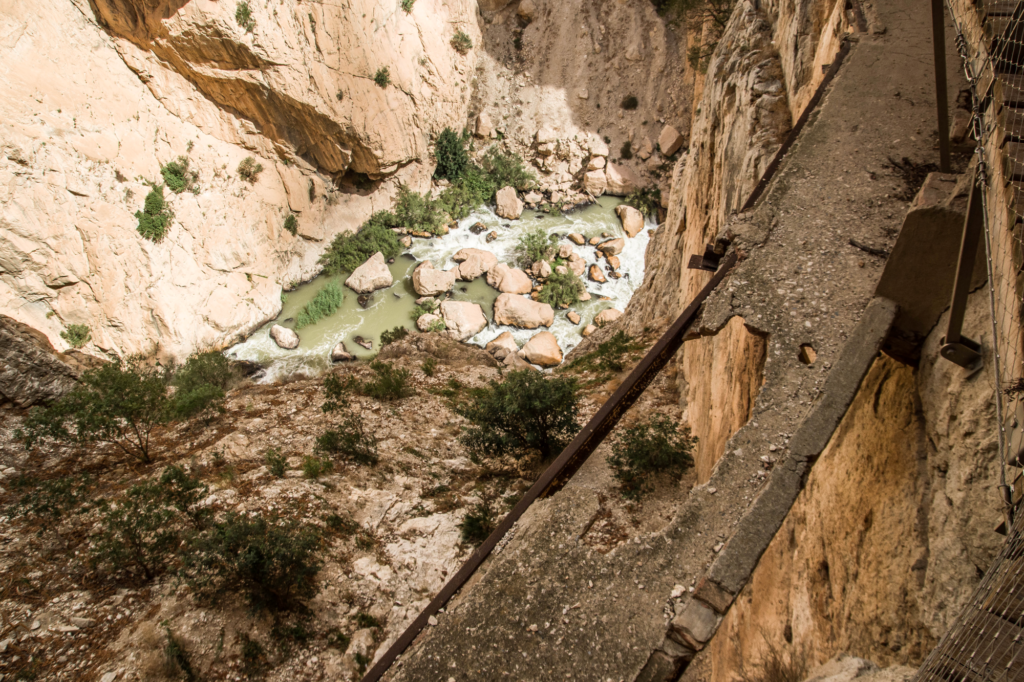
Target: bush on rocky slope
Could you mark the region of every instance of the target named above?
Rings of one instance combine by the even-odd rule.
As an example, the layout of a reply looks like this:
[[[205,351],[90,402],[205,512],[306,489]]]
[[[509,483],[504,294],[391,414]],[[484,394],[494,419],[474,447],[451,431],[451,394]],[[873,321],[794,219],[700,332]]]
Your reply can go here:
[[[138,221],[137,231],[141,236],[154,242],[160,242],[165,235],[173,217],[173,213],[166,205],[163,195],[163,187],[154,185],[146,197],[143,210],[135,212],[135,216]]]
[[[520,370],[509,373],[502,384],[492,380],[488,387],[470,389],[463,399],[454,398],[453,410],[473,424],[465,429],[461,441],[480,457],[511,455],[519,459],[537,450],[545,460],[557,455],[578,431],[580,427],[576,417],[579,404],[577,381],[573,378],[549,378],[532,370]]]
[[[555,273],[550,276],[539,294],[539,300],[556,308],[570,306],[578,302],[585,291],[585,286],[580,278],[570,270],[562,274]]]
[[[330,246],[320,258],[320,262],[328,274],[338,274],[342,272],[352,272],[361,265],[376,252],[380,251],[386,259],[394,258],[400,253],[402,248],[397,236],[390,228],[398,226],[398,220],[393,213],[386,211],[374,213],[358,233],[342,233],[337,235]]]
[[[198,194],[199,188],[197,183],[199,175],[196,171],[190,169],[190,162],[188,156],[179,156],[178,158],[162,166],[160,171],[166,185],[172,192],[179,194],[187,190]]]
[[[613,475],[619,482],[623,498],[637,500],[652,489],[654,477],[665,472],[679,476],[694,464],[692,452],[697,439],[691,436],[689,427],[678,428],[675,422],[664,415],[654,415],[632,427],[627,428],[617,437],[612,446],[613,454],[606,459],[613,470]]]

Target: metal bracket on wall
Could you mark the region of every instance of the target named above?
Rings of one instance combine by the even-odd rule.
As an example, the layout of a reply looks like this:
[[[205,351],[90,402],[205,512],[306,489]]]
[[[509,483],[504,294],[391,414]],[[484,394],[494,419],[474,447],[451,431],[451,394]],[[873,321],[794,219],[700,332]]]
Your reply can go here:
[[[692,255],[688,264],[688,269],[700,269],[715,273],[718,269],[721,261],[731,243],[731,239],[727,236],[723,236],[718,238],[714,244],[707,244],[703,256],[699,255]]]
[[[980,370],[983,365],[983,361],[980,344],[962,334],[962,329],[973,270],[983,229],[983,206],[981,185],[977,181],[977,171],[972,172],[972,191],[970,196],[954,283],[947,332],[941,340],[940,356],[973,372]]]

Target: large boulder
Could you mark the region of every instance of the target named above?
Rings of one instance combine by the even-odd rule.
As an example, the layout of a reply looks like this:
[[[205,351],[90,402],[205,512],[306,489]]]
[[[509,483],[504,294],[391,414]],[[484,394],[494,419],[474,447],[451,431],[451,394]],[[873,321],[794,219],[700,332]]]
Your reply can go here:
[[[504,349],[513,352],[518,352],[519,348],[511,332],[505,331],[493,340],[485,345],[485,349],[492,352],[499,349]]]
[[[529,329],[534,329],[541,326],[550,327],[554,321],[554,313],[550,305],[542,303],[517,295],[504,293],[500,295],[494,304],[494,320],[496,324],[512,326]]]
[[[670,157],[678,151],[683,144],[683,136],[672,126],[666,125],[659,136],[658,145],[663,156]]]
[[[274,325],[270,331],[270,336],[280,348],[291,350],[298,347],[300,342],[299,336],[292,330],[279,325]]]
[[[593,136],[589,143],[589,150],[592,156],[604,157],[608,157],[610,153],[608,145],[604,140],[597,136]]]
[[[353,271],[349,278],[345,281],[345,285],[356,292],[362,294],[370,293],[379,289],[391,286],[393,282],[393,278],[382,253],[378,251],[365,262]]]
[[[625,196],[636,190],[640,184],[640,180],[632,170],[625,166],[609,163],[605,170],[605,174],[607,182],[606,192],[610,195],[617,196]]]
[[[524,346],[519,355],[531,363],[546,367],[554,366],[560,364],[563,358],[562,352],[556,338],[551,332],[543,331],[533,336]]]
[[[602,195],[608,190],[608,183],[606,171],[602,169],[598,169],[587,172],[584,176],[583,183],[583,187],[586,192],[595,197]]]
[[[532,289],[532,282],[529,276],[520,269],[512,268],[506,264],[502,263],[490,268],[487,273],[487,283],[504,294],[529,294]]]
[[[491,118],[486,112],[482,112],[477,117],[475,133],[476,137],[486,139],[491,137],[495,131]]]
[[[620,204],[615,210],[622,224],[624,230],[631,239],[644,229],[644,216],[639,210],[625,204]]]
[[[606,164],[606,160],[605,157],[595,156],[591,156],[588,162],[587,171],[601,170],[605,168]]]
[[[458,267],[459,279],[466,281],[471,281],[481,276],[497,264],[497,257],[491,252],[479,249],[466,248],[460,250],[452,257],[455,262],[460,263]]]
[[[592,264],[589,269],[589,279],[595,282],[602,283],[606,282],[607,280],[600,268],[597,264]]]
[[[463,341],[474,336],[485,328],[488,322],[480,305],[465,301],[446,301],[440,305],[441,315],[448,329],[449,335],[456,340]]]
[[[558,256],[559,258],[569,260],[575,253],[572,244],[559,244]]]
[[[571,258],[568,262],[569,269],[578,277],[582,277],[586,269],[586,260],[578,256],[575,258]]]
[[[510,186],[506,186],[498,191],[496,195],[496,213],[501,217],[508,219],[518,219],[521,215],[525,206],[522,200],[520,200],[514,188]]]
[[[442,271],[434,269],[430,260],[422,262],[414,271],[412,277],[414,289],[419,296],[437,296],[450,290],[454,285],[458,276],[457,270]]]
[[[584,236],[578,233],[571,233],[567,235],[568,239],[575,244],[581,246],[585,244],[586,240]]]
[[[333,363],[342,362],[348,362],[356,360],[355,356],[348,352],[347,348],[343,342],[339,342],[333,349],[331,355],[331,359]]]
[[[615,321],[622,316],[622,312],[613,308],[611,309],[607,309],[602,311],[596,315],[593,321],[597,327],[602,327]]]
[[[613,256],[621,253],[625,245],[625,241],[621,238],[616,238],[600,244],[597,249],[607,256]]]

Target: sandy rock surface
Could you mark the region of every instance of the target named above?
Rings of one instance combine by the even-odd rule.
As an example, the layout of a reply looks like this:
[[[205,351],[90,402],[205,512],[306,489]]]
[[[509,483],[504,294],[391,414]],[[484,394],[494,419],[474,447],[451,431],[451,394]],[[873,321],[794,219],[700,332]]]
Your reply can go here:
[[[459,279],[470,282],[486,273],[497,264],[498,258],[492,253],[485,250],[470,248],[458,250],[451,258],[458,264]]]
[[[550,305],[533,301],[522,296],[504,293],[500,295],[495,303],[494,312],[494,320],[496,324],[503,324],[528,329],[532,329],[542,326],[550,327],[554,320],[553,310]]]
[[[391,286],[393,282],[393,278],[382,253],[377,252],[355,270],[345,282],[346,286],[358,293],[371,293],[379,289]]]
[[[463,341],[474,336],[487,326],[488,321],[480,305],[475,303],[463,301],[446,301],[440,305],[440,312],[451,337],[459,341]]]
[[[417,267],[412,274],[413,288],[419,296],[437,296],[451,290],[458,277],[458,272],[455,268],[447,271],[436,270],[430,261],[425,261]]]
[[[511,267],[504,263],[500,263],[490,268],[487,274],[487,283],[504,294],[529,294],[532,289],[532,282],[529,276],[520,269]]]

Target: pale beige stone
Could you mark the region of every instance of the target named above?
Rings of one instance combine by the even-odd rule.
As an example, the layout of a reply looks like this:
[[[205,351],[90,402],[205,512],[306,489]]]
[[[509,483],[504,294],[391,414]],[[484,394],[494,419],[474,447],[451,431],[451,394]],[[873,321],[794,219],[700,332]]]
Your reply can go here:
[[[622,312],[612,308],[601,311],[594,317],[594,322],[598,327],[602,327],[615,321],[622,316]]]
[[[606,192],[608,187],[608,179],[605,170],[591,170],[584,175],[583,186],[584,190],[594,197],[600,196]]]
[[[459,263],[458,270],[460,279],[464,281],[471,281],[484,274],[497,264],[497,257],[489,251],[472,248],[466,248],[458,251],[452,257],[455,262]]]
[[[596,136],[592,136],[589,146],[590,155],[602,157],[608,157],[610,153],[608,145],[604,140]]]
[[[535,268],[534,269],[540,279],[545,279],[551,276],[552,272],[551,264],[547,261],[541,261],[535,264]]]
[[[567,238],[575,244],[580,246],[585,245],[586,241],[584,236],[580,234],[576,233],[571,233],[567,235]]]
[[[607,162],[605,157],[597,156],[591,156],[588,162],[587,169],[589,171],[600,170],[605,168]]]
[[[532,329],[542,326],[552,326],[554,319],[554,314],[550,305],[533,301],[520,295],[508,294],[501,294],[495,302],[494,313],[494,320],[496,324],[514,326],[522,328]]]
[[[607,281],[607,280],[600,268],[597,264],[592,264],[589,269],[589,277],[593,282],[603,283]]]
[[[594,324],[590,324],[585,327],[581,334],[584,337],[589,337],[599,329]]]
[[[632,170],[627,166],[609,163],[605,171],[607,186],[606,192],[610,195],[617,196],[625,196],[636,190],[640,185],[640,180]]]
[[[485,349],[492,352],[498,349],[504,349],[513,352],[518,352],[519,348],[511,332],[505,331],[485,346]]]
[[[631,239],[642,231],[644,227],[644,215],[638,210],[625,204],[620,204],[615,210],[622,224],[624,230]]]
[[[428,332],[433,324],[442,319],[440,315],[429,313],[420,316],[417,320],[416,324],[419,331],[424,332]]]
[[[543,200],[543,195],[536,191],[529,191],[524,197],[524,199],[527,203],[535,205],[539,203]]]
[[[424,261],[414,270],[412,278],[414,289],[419,296],[436,296],[452,289],[458,277],[457,270],[442,271],[434,269],[431,261]]]
[[[448,334],[456,340],[463,341],[474,336],[485,328],[488,322],[480,305],[465,301],[446,301],[440,305],[441,315],[448,329]]]
[[[491,137],[495,132],[493,123],[490,117],[486,112],[483,112],[478,115],[476,122],[475,133],[475,137],[487,139]]]
[[[574,250],[572,244],[560,244],[558,252],[558,257],[564,259],[570,259],[574,254]]]
[[[640,145],[637,155],[640,159],[645,161],[651,157],[654,151],[654,146],[649,137],[644,137]]]
[[[567,318],[572,324],[577,325],[581,322],[581,316],[574,311],[569,311],[567,314]]]
[[[607,256],[612,255],[617,255],[621,253],[625,246],[625,241],[621,238],[617,238],[605,242],[598,245],[597,249]]]
[[[658,145],[663,156],[670,157],[676,153],[682,146],[684,141],[682,135],[672,125],[666,125],[661,132],[658,141]]]
[[[269,332],[271,337],[279,347],[290,350],[298,347],[300,342],[299,336],[292,330],[279,325],[274,325]]]
[[[618,256],[610,255],[606,255],[606,259],[610,267],[614,270],[618,270],[621,266],[621,262]]]
[[[578,257],[570,260],[568,264],[570,270],[577,276],[582,276],[586,271],[586,261],[582,258]]]
[[[358,293],[370,293],[379,289],[391,286],[393,282],[393,278],[382,253],[377,252],[355,270],[345,282],[346,286]]]
[[[487,273],[487,281],[489,285],[505,294],[528,294],[532,289],[532,282],[529,276],[520,269],[512,268],[506,264],[500,263],[490,268]]]
[[[556,338],[551,332],[543,331],[533,336],[524,346],[520,353],[522,357],[531,363],[544,367],[556,366],[562,362],[563,357],[561,349]]]
[[[513,187],[508,186],[499,190],[496,195],[496,213],[501,217],[514,220],[520,217],[524,209],[524,203],[518,197],[516,191]]]

